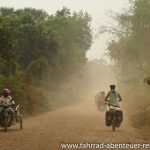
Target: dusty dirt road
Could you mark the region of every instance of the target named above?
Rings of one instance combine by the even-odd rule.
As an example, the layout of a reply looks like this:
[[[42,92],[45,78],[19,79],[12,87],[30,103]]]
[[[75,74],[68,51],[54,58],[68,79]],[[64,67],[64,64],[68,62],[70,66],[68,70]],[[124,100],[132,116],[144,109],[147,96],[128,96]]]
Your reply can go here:
[[[9,129],[7,133],[0,131],[0,150],[61,150],[61,145],[59,144],[66,143],[81,143],[79,142],[98,143],[104,142],[108,143],[112,142],[117,143],[132,143],[145,142],[138,139],[138,134],[129,126],[127,118],[121,126],[116,132],[112,132],[110,127],[106,127],[104,123],[104,113],[97,110],[93,102],[81,101],[83,102],[78,103],[73,106],[69,106],[52,112],[45,113],[39,116],[29,118],[24,120],[24,129],[19,131],[18,126]]]

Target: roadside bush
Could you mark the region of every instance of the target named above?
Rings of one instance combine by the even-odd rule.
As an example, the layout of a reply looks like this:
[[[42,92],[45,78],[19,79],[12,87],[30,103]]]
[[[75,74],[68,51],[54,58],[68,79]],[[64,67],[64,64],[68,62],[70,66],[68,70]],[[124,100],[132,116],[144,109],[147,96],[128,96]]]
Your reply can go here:
[[[45,110],[45,111],[49,109],[50,108],[49,105],[50,96],[48,96],[48,93],[46,89],[44,88],[39,88],[32,86],[27,85],[23,83],[22,79],[22,75],[21,73],[17,73],[17,74],[13,76],[14,75],[7,77],[0,75],[0,85],[1,95],[4,88],[6,88],[10,89],[11,93],[11,95],[17,104],[19,104],[21,108],[22,113],[30,114],[33,113],[41,112]]]
[[[26,95],[27,99],[26,100],[27,108],[26,112],[30,114],[35,113],[43,112],[44,111],[48,111],[46,110],[50,109],[50,104],[49,106],[50,100],[50,96],[48,95],[48,91],[44,88],[37,88],[36,86],[36,88],[32,86],[28,86],[27,88],[26,86]]]
[[[142,106],[138,107],[137,111],[134,115],[133,114],[131,118],[132,122],[132,125],[137,128],[142,128],[140,127],[148,126],[150,123],[150,111],[149,104],[143,104]]]

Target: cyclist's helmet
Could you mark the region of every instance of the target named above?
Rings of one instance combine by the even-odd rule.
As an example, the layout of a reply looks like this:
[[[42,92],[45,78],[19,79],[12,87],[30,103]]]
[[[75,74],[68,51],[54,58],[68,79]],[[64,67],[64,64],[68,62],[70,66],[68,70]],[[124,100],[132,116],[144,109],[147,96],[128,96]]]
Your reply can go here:
[[[117,87],[113,84],[111,84],[110,86],[110,90],[111,88],[112,90],[116,88]]]

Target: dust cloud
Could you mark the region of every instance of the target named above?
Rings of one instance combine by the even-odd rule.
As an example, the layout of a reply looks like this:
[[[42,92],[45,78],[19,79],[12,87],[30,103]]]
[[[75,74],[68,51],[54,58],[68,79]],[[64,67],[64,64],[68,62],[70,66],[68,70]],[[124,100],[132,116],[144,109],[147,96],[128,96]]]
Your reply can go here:
[[[74,103],[84,103],[85,106],[83,107],[86,107],[86,104],[91,105],[93,106],[94,102],[94,96],[98,91],[102,91],[103,90],[107,93],[109,89],[109,85],[112,84],[116,84],[116,81],[114,73],[113,66],[109,65],[105,63],[101,60],[95,60],[87,62],[83,67],[82,67],[77,71],[78,73],[68,80],[64,82],[64,84],[60,87],[59,92],[59,96],[64,99],[66,100],[66,105],[67,103],[70,105],[74,105]]]

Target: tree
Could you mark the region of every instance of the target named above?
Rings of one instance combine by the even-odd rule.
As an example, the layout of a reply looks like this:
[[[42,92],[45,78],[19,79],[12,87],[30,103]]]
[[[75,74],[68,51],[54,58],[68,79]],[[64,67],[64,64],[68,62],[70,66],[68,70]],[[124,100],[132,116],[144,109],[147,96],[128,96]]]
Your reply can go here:
[[[11,35],[11,30],[8,28],[4,26],[0,25],[0,73],[5,75],[14,74],[15,72],[16,66],[16,62],[15,51],[14,42]]]
[[[13,91],[21,91],[23,96],[23,100],[22,104],[26,107],[26,110],[34,107],[34,101],[38,105],[43,102],[43,96],[47,90],[49,91],[53,90],[58,89],[61,84],[71,77],[75,76],[82,65],[84,65],[86,61],[86,51],[90,48],[92,41],[92,32],[90,24],[91,18],[89,14],[81,11],[80,13],[74,12],[72,13],[69,9],[65,8],[56,12],[54,15],[50,15],[43,10],[28,8],[15,10],[12,8],[0,8],[2,14],[0,17],[0,36],[0,56],[1,64],[0,68],[3,73],[2,79],[6,79],[7,83],[10,83],[13,87],[15,80],[12,80],[12,78],[16,79],[17,74],[19,73],[19,79],[17,83],[21,84],[15,87],[20,89],[13,89]],[[4,69],[12,70],[14,71],[14,75],[12,72],[7,73],[8,79],[11,77],[11,79],[7,80],[6,74]],[[29,102],[29,100],[33,103],[33,107],[28,106]],[[14,62],[16,69],[12,67],[12,62]],[[11,67],[8,69],[8,65],[7,63],[11,64]],[[47,104],[48,97],[46,97],[46,106]],[[6,31],[3,27],[7,27]],[[40,96],[35,97],[36,94]]]
[[[150,61],[149,59],[150,55],[149,48],[149,41],[150,25],[149,27],[150,21],[150,10],[149,12],[150,5],[149,1],[145,0],[135,0],[130,3],[130,7],[129,10],[124,13],[120,14],[115,17],[119,18],[115,20],[117,20],[120,27],[122,33],[123,33],[128,30],[128,34],[121,34],[117,35],[117,39],[110,42],[109,41],[108,48],[108,55],[116,62],[120,69],[120,75],[123,79],[128,81],[137,80],[143,76],[144,76],[148,69],[150,65]],[[133,75],[129,76],[128,72],[132,69],[132,74]]]

